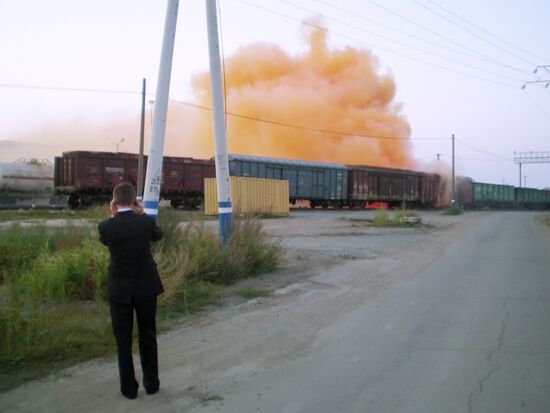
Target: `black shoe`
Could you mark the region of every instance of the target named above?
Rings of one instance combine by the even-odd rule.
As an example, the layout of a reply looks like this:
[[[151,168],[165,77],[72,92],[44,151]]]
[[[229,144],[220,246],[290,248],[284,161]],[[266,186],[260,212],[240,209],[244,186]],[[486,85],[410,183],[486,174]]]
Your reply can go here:
[[[153,395],[157,393],[159,389],[159,387],[155,387],[151,388],[146,388],[146,393],[149,395]]]
[[[134,394],[134,392],[131,393],[127,392],[121,392],[125,398],[132,400],[137,399],[137,390]]]

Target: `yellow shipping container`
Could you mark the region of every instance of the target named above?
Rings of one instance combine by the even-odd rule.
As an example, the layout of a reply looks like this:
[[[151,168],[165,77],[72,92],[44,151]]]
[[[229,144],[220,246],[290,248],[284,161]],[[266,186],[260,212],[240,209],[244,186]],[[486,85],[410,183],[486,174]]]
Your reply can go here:
[[[289,186],[288,181],[245,177],[235,177],[230,177],[231,195],[234,214],[252,214],[261,213],[279,215],[289,215]],[[216,182],[215,178],[206,178],[204,188],[205,188],[204,209],[205,215],[218,215]]]

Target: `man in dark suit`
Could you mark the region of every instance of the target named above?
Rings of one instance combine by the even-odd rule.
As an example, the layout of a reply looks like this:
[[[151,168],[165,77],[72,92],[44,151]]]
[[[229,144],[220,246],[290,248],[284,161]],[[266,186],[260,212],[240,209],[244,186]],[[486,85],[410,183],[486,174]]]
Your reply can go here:
[[[143,384],[148,394],[155,394],[159,388],[156,331],[156,297],[164,291],[151,251],[151,241],[161,240],[163,234],[153,218],[143,213],[143,207],[136,200],[133,186],[124,182],[114,187],[111,205],[112,218],[100,223],[98,227],[101,242],[109,248],[110,254],[108,289],[108,298],[110,306],[112,324],[117,346],[121,394],[130,399],[136,399],[139,385],[135,378],[132,354],[132,339],[133,317],[135,311],[138,325],[140,358],[143,374]]]

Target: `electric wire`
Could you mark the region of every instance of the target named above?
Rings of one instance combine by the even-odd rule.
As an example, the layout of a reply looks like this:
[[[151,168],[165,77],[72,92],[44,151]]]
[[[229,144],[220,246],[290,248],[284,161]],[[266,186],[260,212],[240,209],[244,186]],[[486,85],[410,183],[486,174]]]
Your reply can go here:
[[[534,66],[537,65],[536,64],[506,49],[476,33],[475,33],[459,24],[450,19],[438,12],[423,4],[417,0],[413,0],[413,2],[432,13],[459,28],[472,35],[500,50],[505,52],[516,58]]]
[[[522,69],[487,57],[483,55],[475,55],[449,47],[446,45],[429,40],[411,33],[408,33],[364,16],[352,11],[332,4],[324,0],[315,0],[317,2],[350,15],[373,24],[380,26],[405,36],[413,38],[434,46],[445,49],[447,52],[451,52],[459,54],[495,65],[501,66],[518,72],[524,74],[530,74]]]
[[[550,119],[550,114],[545,111],[529,94],[528,92],[527,94],[527,90],[522,90],[529,99],[540,111],[542,113],[549,119]]]
[[[142,94],[138,91],[124,90],[91,88],[67,87],[59,86],[30,85],[26,84],[9,84],[1,83],[0,88],[28,89],[41,90],[46,90],[68,92],[100,93],[119,94]]]
[[[467,158],[463,157],[455,156],[455,159],[463,161],[467,161],[484,162],[510,162],[513,160],[497,159],[493,159],[471,158]]]
[[[413,141],[433,141],[450,140],[450,137],[428,137],[408,138],[396,136],[381,136],[331,130],[306,126],[292,124],[284,122],[260,118],[236,113],[228,111],[227,115],[237,118],[285,127],[295,129],[342,136],[363,138],[376,139],[396,140]],[[197,108],[202,110],[211,111],[211,108],[206,106],[175,99],[170,99],[170,101],[187,106]]]
[[[422,25],[386,7],[379,4],[372,0],[366,0],[376,6],[390,13],[395,15],[408,22],[427,31],[452,43],[460,46],[481,56],[486,57],[486,55],[476,50],[462,44],[449,37],[437,32]],[[523,70],[517,68],[513,70],[518,70],[522,73],[527,73]],[[490,58],[492,61],[501,63],[497,59]],[[529,75],[534,76],[532,73]]]
[[[461,75],[462,76],[468,77],[509,88],[516,89],[519,87],[510,84],[495,80],[488,79],[474,74],[464,72],[414,57],[383,47],[375,45],[353,37],[331,30],[329,30],[323,27],[285,14],[253,3],[246,0],[236,0],[236,1],[278,16],[298,22],[301,24],[309,26],[325,32],[333,34],[342,38],[350,40],[370,47],[374,47],[399,56],[434,67]]]
[[[506,44],[526,54],[530,55],[535,58],[545,61],[546,59],[531,52],[525,49],[515,45],[508,41],[494,34],[493,34],[479,26],[464,18],[460,16],[456,13],[448,9],[432,0],[426,0],[429,2],[443,10],[452,15],[458,19],[474,27],[480,31],[492,37],[497,39]]]
[[[378,34],[374,32],[333,17],[318,13],[320,16],[337,23],[345,25],[352,28],[403,46],[409,49],[416,50],[443,60],[480,71],[511,80],[519,82],[522,82],[523,80],[495,72],[459,61],[451,58],[446,57],[422,48],[406,43],[400,41],[384,35]],[[278,0],[281,2],[310,13],[316,13],[316,11],[294,4],[287,0]]]
[[[510,158],[481,149],[469,143],[455,137],[455,142],[458,142],[472,150],[498,159],[504,161],[512,161],[512,159]]]

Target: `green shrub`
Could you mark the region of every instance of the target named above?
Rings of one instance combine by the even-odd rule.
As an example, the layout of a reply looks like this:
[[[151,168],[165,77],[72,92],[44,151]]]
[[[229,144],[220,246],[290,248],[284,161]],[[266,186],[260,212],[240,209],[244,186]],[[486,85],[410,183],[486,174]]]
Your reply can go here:
[[[84,300],[95,299],[99,301],[103,298],[107,279],[107,270],[109,258],[108,252],[97,240],[85,239],[76,247],[63,249],[54,254],[45,251],[37,257],[31,266],[22,272],[12,286],[18,295],[24,296],[28,303],[38,304],[55,301]]]
[[[463,214],[464,210],[463,209],[461,206],[456,206],[452,207],[448,207],[443,211],[443,215],[445,215],[454,216]]]
[[[14,224],[4,232],[0,238],[0,272],[1,280],[5,283],[11,280],[15,280],[21,272],[30,267],[35,259],[41,254],[54,253],[61,250],[74,247],[80,244],[83,239],[92,236],[89,228],[70,226],[58,228],[47,228],[43,225],[34,225],[24,228],[18,224]]]
[[[372,223],[375,226],[385,227],[386,226],[391,226],[393,223],[389,216],[389,215],[386,209],[377,209],[373,218]]]

